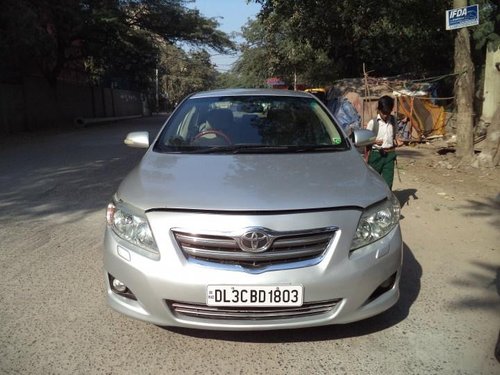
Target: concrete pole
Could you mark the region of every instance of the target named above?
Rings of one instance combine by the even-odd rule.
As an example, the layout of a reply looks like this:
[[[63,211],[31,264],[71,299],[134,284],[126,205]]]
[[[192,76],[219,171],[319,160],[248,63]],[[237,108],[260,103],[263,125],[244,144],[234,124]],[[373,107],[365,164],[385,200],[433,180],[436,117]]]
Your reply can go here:
[[[483,95],[484,99],[482,107],[482,115],[481,119],[483,123],[490,124],[497,108],[500,107],[500,48],[494,49],[492,43],[489,43],[486,49],[486,61],[485,66],[484,89]]]

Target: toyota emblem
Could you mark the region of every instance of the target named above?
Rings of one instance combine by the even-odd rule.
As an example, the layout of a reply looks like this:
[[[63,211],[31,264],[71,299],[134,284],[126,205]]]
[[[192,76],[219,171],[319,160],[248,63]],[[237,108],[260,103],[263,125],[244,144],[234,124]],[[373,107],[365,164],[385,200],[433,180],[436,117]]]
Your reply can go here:
[[[239,237],[238,244],[242,250],[246,252],[257,253],[263,252],[267,250],[271,245],[272,241],[269,235],[261,230],[249,230]]]

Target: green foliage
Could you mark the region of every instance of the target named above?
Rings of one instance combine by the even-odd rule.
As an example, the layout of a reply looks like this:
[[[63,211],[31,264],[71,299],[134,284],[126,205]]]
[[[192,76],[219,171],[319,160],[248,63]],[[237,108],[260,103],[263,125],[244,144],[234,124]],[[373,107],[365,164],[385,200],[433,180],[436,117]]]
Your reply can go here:
[[[195,47],[205,46],[221,53],[234,49],[234,45],[225,34],[217,29],[218,25],[215,20],[204,18],[198,11],[186,8],[186,0],[4,0],[0,17],[0,54],[5,57],[0,63],[0,72],[14,71],[23,74],[40,71],[51,84],[55,84],[63,69],[86,70],[95,82],[126,82],[134,87],[143,89],[151,86],[154,69],[158,66],[164,46],[180,42]],[[200,56],[193,56],[192,61],[198,61]],[[206,67],[210,72],[211,64]]]
[[[182,49],[172,45],[164,45],[161,50],[161,56],[159,66],[161,67],[159,72],[162,98],[167,101],[166,105],[170,108],[180,101],[187,95],[191,93],[215,88],[218,74],[211,62],[209,53],[204,50],[198,50],[187,53]]]
[[[473,28],[473,38],[475,43],[475,47],[478,51],[487,47],[493,50],[500,48],[500,12],[498,3],[488,0],[471,1],[471,3],[478,4],[480,11],[480,24]]]
[[[1,66],[2,70],[31,70],[36,69],[43,73],[52,84],[55,80],[55,76],[59,74],[63,67],[64,63],[81,57],[81,50],[76,44],[85,24],[80,18],[78,1],[46,0],[35,1],[19,0],[4,0],[0,14],[0,53],[2,57]]]
[[[266,49],[265,32],[260,23],[252,21],[243,27],[242,32],[245,42],[240,46],[241,56],[237,61],[233,70],[239,82],[239,86],[260,88],[266,86],[264,81],[272,75],[271,67],[272,57],[267,48]]]
[[[319,85],[332,80],[336,72],[331,62],[321,49],[313,48],[309,42],[292,38],[292,33],[285,26],[275,33],[269,33],[260,20],[255,20],[248,23],[243,29],[243,37],[247,41],[240,46],[242,54],[236,63],[232,74],[238,76],[239,86],[250,87],[266,87],[266,79],[273,76],[278,76],[290,84],[294,82],[296,76],[299,83],[307,82],[311,85]]]
[[[183,0],[120,0],[122,10],[126,15],[126,20],[128,25],[152,32],[158,37],[165,41],[172,43],[182,41],[196,46],[201,45],[207,46],[221,53],[233,48],[233,44],[228,38],[226,34],[216,28],[220,25],[215,19],[209,19],[205,18],[195,9],[188,9],[185,4],[189,1]]]
[[[232,71],[226,71],[228,72],[217,73],[216,77],[215,86],[217,88],[231,88],[244,87],[241,83],[241,81],[237,74]]]
[[[335,67],[336,73],[343,77],[362,75],[363,62],[373,75],[391,75],[403,73],[418,72],[450,71],[452,59],[452,33],[444,30],[444,11],[450,7],[450,1],[416,0],[392,0],[388,1],[344,0],[340,1],[316,0],[255,0],[263,6],[259,18],[267,34],[272,35],[285,31],[287,40],[307,46],[316,51],[324,51]],[[280,48],[287,45],[280,43],[276,46]]]

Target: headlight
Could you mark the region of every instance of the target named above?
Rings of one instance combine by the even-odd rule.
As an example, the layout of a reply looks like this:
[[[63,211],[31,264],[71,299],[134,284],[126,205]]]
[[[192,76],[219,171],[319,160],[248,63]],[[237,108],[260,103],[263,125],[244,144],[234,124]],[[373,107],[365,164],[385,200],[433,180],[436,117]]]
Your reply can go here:
[[[106,218],[108,226],[112,229],[115,234],[124,240],[147,252],[138,251],[147,256],[155,258],[159,255],[158,249],[148,222],[146,218],[137,213],[132,213],[132,210],[126,208],[120,205],[121,204],[110,203],[107,208]]]
[[[352,242],[351,251],[367,245],[380,239],[386,235],[398,224],[400,217],[400,205],[397,197],[393,194],[391,198],[376,206],[368,208],[362,215],[360,219]]]

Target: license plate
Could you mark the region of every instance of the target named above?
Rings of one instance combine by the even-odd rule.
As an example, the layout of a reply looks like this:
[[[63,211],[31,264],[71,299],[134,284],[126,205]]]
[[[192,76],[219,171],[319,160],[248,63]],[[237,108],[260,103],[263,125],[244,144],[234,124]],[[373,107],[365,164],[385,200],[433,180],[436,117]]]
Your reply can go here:
[[[259,306],[263,307],[284,306],[302,306],[303,300],[303,287],[300,285],[276,285],[272,286],[232,285],[209,285],[207,288],[207,306]]]

